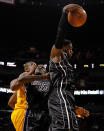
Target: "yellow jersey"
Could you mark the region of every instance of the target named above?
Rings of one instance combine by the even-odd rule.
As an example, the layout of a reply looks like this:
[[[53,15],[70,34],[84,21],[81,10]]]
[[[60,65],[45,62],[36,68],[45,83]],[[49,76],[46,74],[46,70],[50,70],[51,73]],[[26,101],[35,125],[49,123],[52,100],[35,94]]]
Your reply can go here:
[[[17,104],[16,102],[14,110],[19,109],[27,109],[28,108],[27,99],[26,101],[26,96],[25,87],[23,86],[22,85],[18,91],[17,89]]]

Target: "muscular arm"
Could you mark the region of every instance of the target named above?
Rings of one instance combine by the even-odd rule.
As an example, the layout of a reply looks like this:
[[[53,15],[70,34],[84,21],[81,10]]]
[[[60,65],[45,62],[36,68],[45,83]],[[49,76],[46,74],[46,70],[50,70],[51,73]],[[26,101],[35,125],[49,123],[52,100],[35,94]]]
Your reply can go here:
[[[62,13],[59,23],[57,31],[56,39],[55,44],[53,47],[52,46],[50,58],[53,59],[55,57],[60,57],[61,55],[62,50],[64,42],[65,36],[67,33],[68,27],[69,25],[67,17],[68,15],[68,11],[69,5],[68,5],[64,7]],[[56,61],[57,63],[57,60]]]
[[[10,89],[13,91],[17,91],[23,84],[22,83],[18,81],[18,78],[13,80],[10,82]]]
[[[17,101],[17,93],[16,92],[14,93],[13,94],[10,98],[8,102],[8,106],[10,106],[13,110]]]
[[[20,77],[18,78],[18,82],[22,84],[26,84],[34,81],[37,80],[49,79],[49,73],[45,73],[47,74],[39,75],[33,75],[35,76],[31,75],[25,76],[24,77]]]
[[[61,55],[62,50],[64,42],[65,36],[65,25],[67,22],[67,13],[65,12],[63,12],[61,17],[60,20],[58,27],[56,38],[55,45],[54,44],[51,50],[51,57],[50,55],[51,59],[52,59],[57,56],[58,57],[62,56]]]
[[[10,85],[10,89],[13,91],[17,91],[20,87],[26,84],[34,81],[35,80],[49,79],[49,73],[47,73],[43,75],[33,75],[35,76],[31,75],[21,76],[18,78],[12,81],[11,81]]]
[[[53,61],[57,62],[61,61],[61,56],[62,50],[64,43],[65,36],[68,34],[69,36],[69,33],[68,33],[70,29],[70,27],[71,27],[73,26],[69,26],[71,21],[68,21],[68,13],[70,13],[74,15],[74,11],[73,10],[77,7],[79,6],[76,4],[69,4],[65,6],[64,7],[62,11],[62,14],[60,19],[57,31],[56,39],[55,44],[52,48],[51,51],[50,57]]]

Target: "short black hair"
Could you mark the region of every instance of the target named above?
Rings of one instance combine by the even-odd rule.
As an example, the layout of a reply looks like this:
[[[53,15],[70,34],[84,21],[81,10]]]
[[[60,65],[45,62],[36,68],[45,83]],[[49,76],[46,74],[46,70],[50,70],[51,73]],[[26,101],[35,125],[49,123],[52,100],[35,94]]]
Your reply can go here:
[[[64,46],[66,46],[72,43],[71,40],[65,39],[64,40]]]

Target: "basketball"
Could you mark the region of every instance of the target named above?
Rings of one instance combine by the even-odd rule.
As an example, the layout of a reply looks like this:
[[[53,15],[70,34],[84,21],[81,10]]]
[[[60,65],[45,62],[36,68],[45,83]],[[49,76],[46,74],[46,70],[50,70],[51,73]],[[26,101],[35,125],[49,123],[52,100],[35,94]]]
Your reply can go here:
[[[83,9],[84,8],[76,4],[70,4],[70,6],[68,8],[68,20],[69,24],[70,24],[74,27],[80,27],[84,25],[87,19],[87,14],[85,10]]]

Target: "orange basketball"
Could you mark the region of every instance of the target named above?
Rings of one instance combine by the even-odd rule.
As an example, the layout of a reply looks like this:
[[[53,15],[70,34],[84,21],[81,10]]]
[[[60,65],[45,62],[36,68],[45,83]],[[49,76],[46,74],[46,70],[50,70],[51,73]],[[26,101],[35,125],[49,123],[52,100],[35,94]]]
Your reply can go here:
[[[80,27],[85,24],[85,23],[87,19],[87,14],[85,10],[80,6],[76,4],[70,4],[69,8],[68,9],[69,13],[68,11],[68,20],[69,24],[70,24],[74,27]]]

